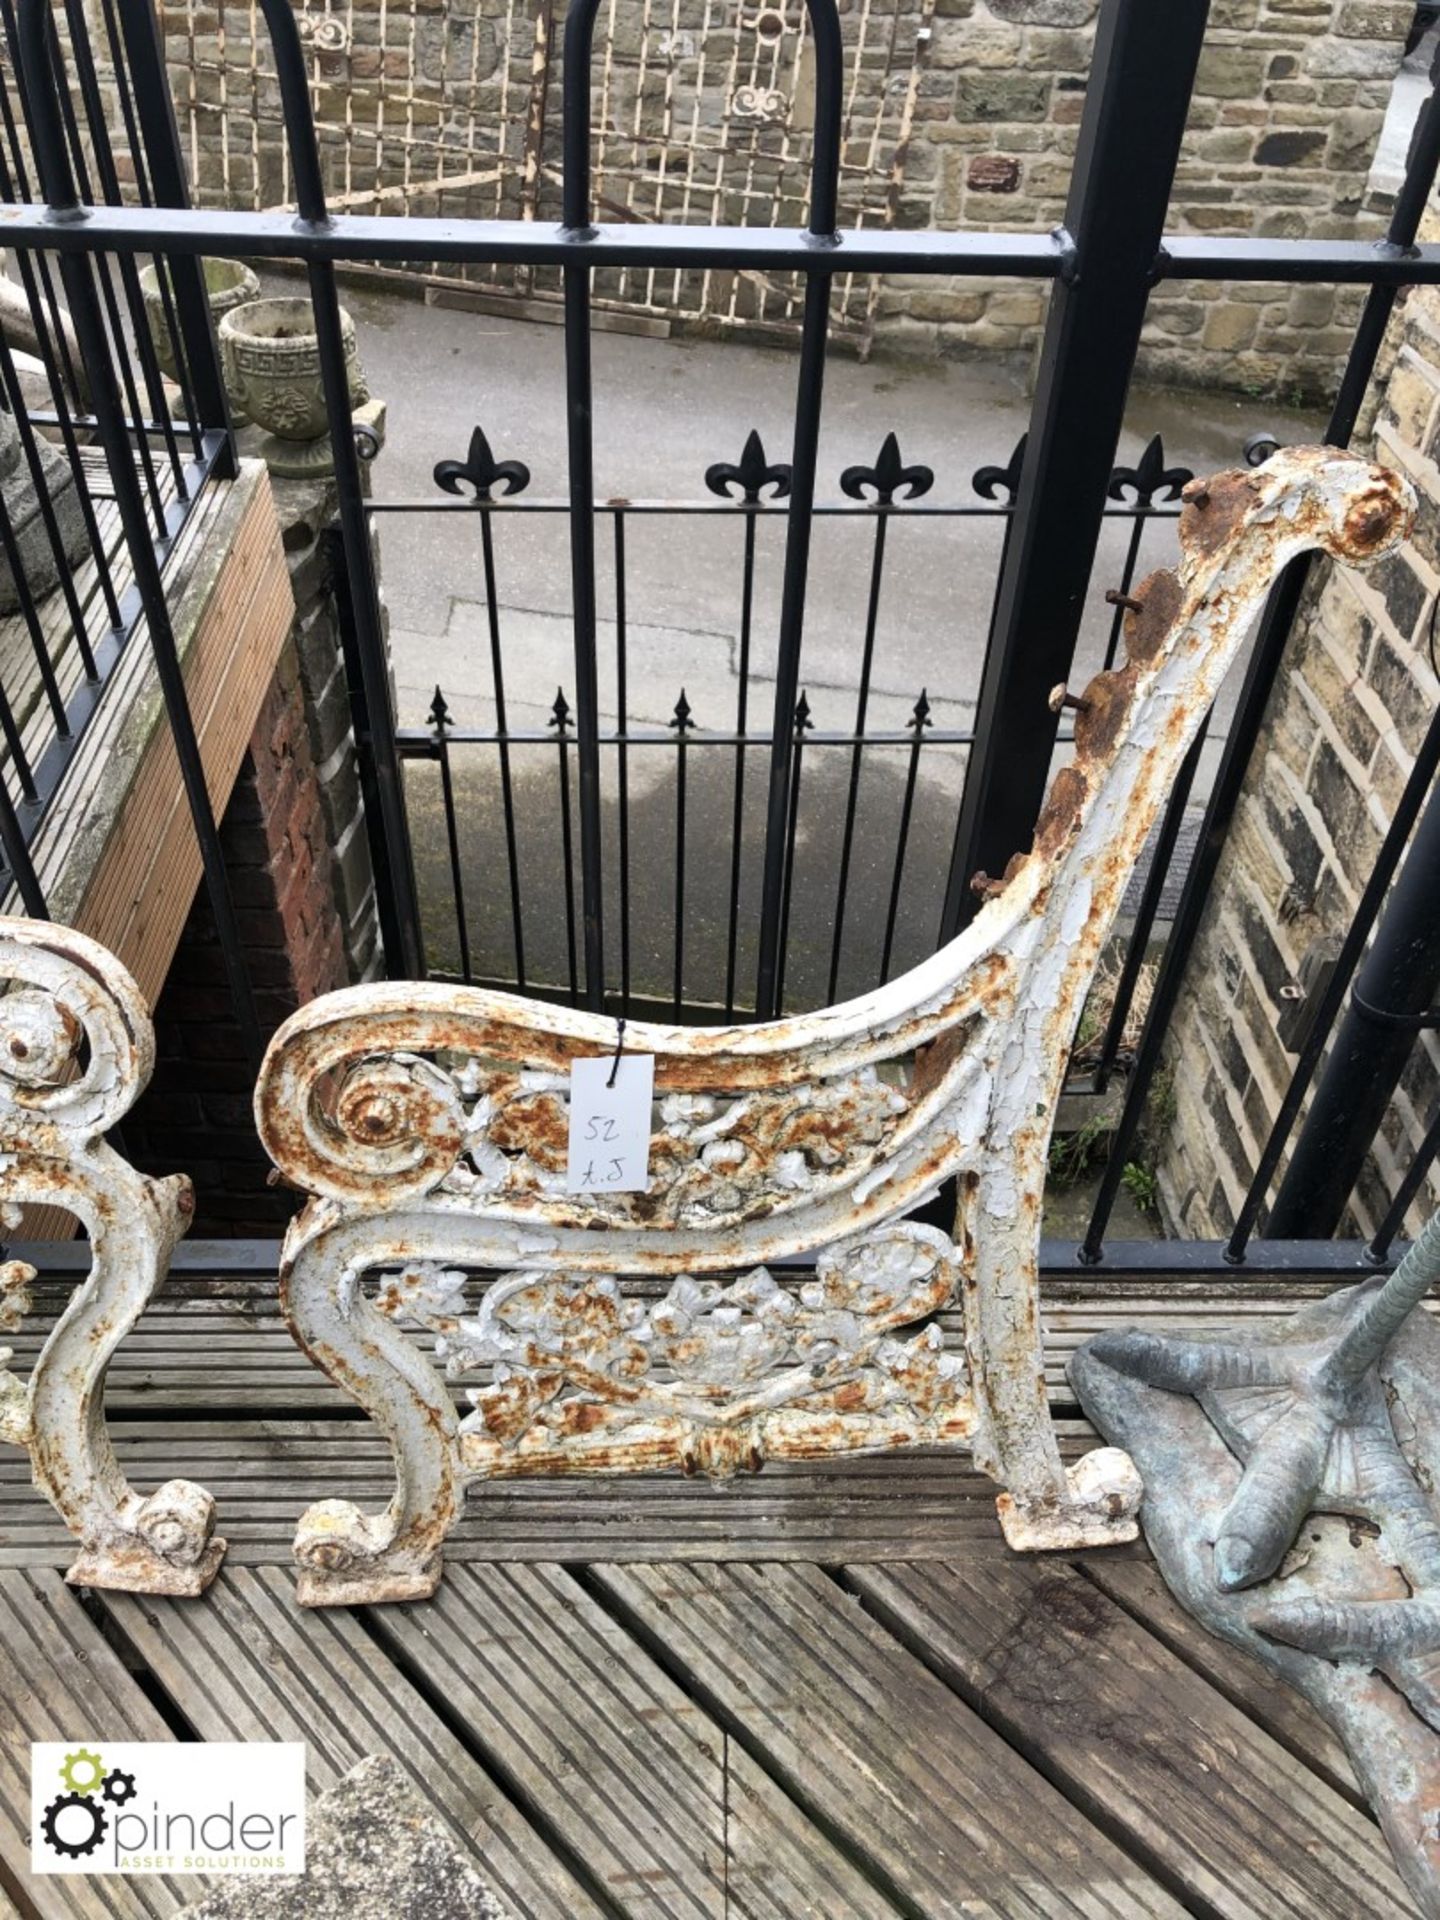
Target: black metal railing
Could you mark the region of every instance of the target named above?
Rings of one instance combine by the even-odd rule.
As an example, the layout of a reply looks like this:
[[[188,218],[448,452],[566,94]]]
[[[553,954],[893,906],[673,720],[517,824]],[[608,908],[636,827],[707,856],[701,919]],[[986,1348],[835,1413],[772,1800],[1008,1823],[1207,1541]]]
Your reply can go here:
[[[153,261],[150,310],[136,259],[58,262],[46,251],[21,248],[0,329],[0,402],[18,437],[22,481],[41,536],[30,536],[11,512],[23,489],[0,495],[0,549],[27,652],[9,649],[0,698],[0,832],[8,871],[32,914],[45,907],[28,852],[126,646],[152,607],[164,607],[156,578],[147,592],[143,576],[162,570],[211,478],[234,469],[224,394],[196,260]],[[49,157],[83,200],[123,204],[122,159],[132,202],[143,209],[182,180],[172,123],[152,111],[163,95],[164,77],[149,16],[104,1],[100,19],[107,73],[113,74],[124,154],[117,153],[83,8],[27,23],[44,67],[26,72],[13,0],[0,0],[0,199],[19,204],[36,197],[36,108],[56,122]],[[83,278],[88,290],[72,318],[66,290]],[[150,112],[142,133],[139,110],[148,92]]]
[[[725,893],[723,1005],[768,1016],[795,994],[792,927],[801,903],[796,828],[822,750],[846,764],[825,983],[840,983],[855,907],[856,773],[880,747],[867,710],[843,729],[816,726],[804,669],[814,533],[837,510],[866,520],[880,553],[893,520],[936,511],[917,495],[867,505],[821,498],[819,450],[832,297],[841,278],[891,273],[1044,280],[1051,290],[1028,436],[1003,490],[1004,544],[972,725],[935,725],[945,690],[928,686],[888,749],[901,760],[894,866],[879,919],[878,972],[895,963],[901,877],[917,858],[916,812],[927,758],[963,751],[965,765],[948,832],[923,838],[940,889],[935,936],[950,938],[975,910],[971,882],[1028,844],[1060,732],[1046,695],[1073,674],[1107,515],[1128,391],[1150,290],[1161,280],[1354,284],[1370,289],[1328,430],[1334,445],[1349,443],[1399,289],[1440,282],[1440,247],[1416,240],[1440,156],[1440,111],[1432,99],[1418,125],[1405,185],[1381,242],[1166,235],[1165,217],[1205,31],[1207,0],[1103,0],[1064,224],[1051,234],[836,229],[843,27],[835,0],[809,0],[815,103],[808,218],[803,229],[596,223],[590,188],[590,63],[598,0],[574,0],[565,27],[562,222],[330,214],[311,111],[304,48],[288,0],[259,0],[279,76],[297,213],[189,209],[151,16],[137,3],[101,15],[129,73],[131,120],[150,161],[149,194],[122,205],[94,151],[87,166],[73,102],[93,103],[78,0],[57,40],[49,0],[17,0],[24,112],[33,165],[13,187],[44,202],[9,207],[4,230],[44,308],[52,257],[74,322],[92,426],[104,450],[170,714],[242,1023],[254,1035],[244,968],[165,607],[147,449],[159,425],[117,348],[141,255],[168,271],[202,446],[226,425],[202,339],[201,256],[299,263],[308,277],[335,453],[344,594],[368,806],[385,892],[386,960],[395,975],[418,977],[426,964],[405,782],[423,755],[442,784],[445,852],[457,893],[458,972],[477,973],[473,896],[455,793],[461,754],[490,755],[501,773],[497,893],[513,923],[508,973],[533,985],[522,830],[505,761],[532,746],[549,756],[558,791],[565,991],[597,1008],[634,988],[634,863],[610,847],[635,832],[634,805],[607,812],[603,764],[613,757],[621,796],[643,754],[670,763],[674,857],[664,870],[676,929],[667,997],[686,1002],[692,821],[701,766],[730,767],[729,834],[716,859]],[[446,688],[424,728],[396,729],[368,508],[350,426],[336,277],[345,264],[377,261],[558,269],[562,280],[568,475],[562,510],[569,551],[574,665],[539,745],[497,713],[490,727],[460,726]],[[671,727],[646,732],[602,712],[597,581],[599,543],[619,553],[642,508],[596,497],[590,342],[596,274],[656,271],[796,274],[804,291],[784,496],[705,506],[739,521],[742,549],[773,519],[785,531],[768,726],[750,705],[722,723],[677,699]],[[1332,1029],[1440,760],[1440,721],[1418,758],[1230,1240],[1223,1248],[1146,1241],[1138,1253],[1105,1242],[1121,1172],[1139,1126],[1307,574],[1297,565],[1275,589],[1250,659],[1125,1091],[1117,1145],[1088,1233],[1048,1258],[1122,1270],[1355,1266],[1366,1256],[1358,1244],[1254,1238]],[[1162,826],[1126,964],[1133,975],[1157,917],[1158,892],[1201,759],[1197,748]],[[500,522],[546,503],[493,497],[455,503],[478,521],[489,605]],[[43,911],[14,806],[0,794],[0,836],[26,901]],[[757,879],[748,894],[733,876],[750,798],[758,799]],[[1099,1049],[1097,1084],[1116,1071],[1120,1032],[1113,1022]]]
[[[774,736],[754,716],[773,679],[769,660],[755,668],[755,603],[774,597],[773,540],[790,512],[791,464],[771,460],[752,430],[737,460],[707,466],[708,498],[608,500],[594,508],[597,549],[609,559],[608,601],[613,613],[598,736],[602,800],[615,826],[607,865],[618,925],[618,965],[604,1001],[609,1011],[698,1021],[755,1016],[755,870],[765,840],[752,803]],[[931,468],[907,463],[891,433],[871,466],[850,465],[811,513],[832,550],[865,548],[861,607],[823,581],[811,600],[859,627],[852,687],[799,690],[791,717],[774,1014],[821,1005],[876,987],[942,941],[945,871],[934,836],[953,841],[966,759],[974,744],[973,685],[957,663],[941,687],[911,685],[899,716],[894,681],[910,669],[902,642],[913,616],[889,533],[894,522],[934,542],[931,565],[988,576],[1006,553],[1026,444],[1022,437],[1004,464],[978,468],[959,502],[937,497]],[[382,527],[434,515],[479,536],[451,550],[478,552],[487,657],[462,690],[437,684],[425,725],[398,726],[394,737],[403,762],[436,768],[443,841],[416,888],[420,940],[430,974],[578,1001],[584,981],[577,941],[579,877],[567,851],[585,801],[571,777],[576,749],[573,687],[562,682],[538,724],[515,725],[511,704],[538,707],[537,677],[504,603],[506,544],[525,521],[569,518],[568,497],[531,497],[528,465],[497,458],[478,427],[465,457],[436,465],[437,487],[461,500],[374,500],[368,511]],[[644,705],[671,709],[666,724],[641,726],[632,719],[630,534],[638,525],[654,546],[702,525],[735,566],[735,657],[722,712],[692,701],[681,674],[659,699],[652,668]],[[1145,540],[1148,527],[1177,520],[1190,468],[1169,466],[1158,434],[1134,464],[1111,471],[1104,519],[1124,537],[1114,583],[1092,597],[1084,649],[1096,670],[1114,664],[1126,600],[1141,571],[1173,559],[1173,538]],[[643,762],[646,791],[662,788],[666,830],[648,836],[644,868],[671,868],[670,886],[646,886],[634,845],[631,771]],[[1176,798],[1137,906],[1136,953],[1146,948],[1186,800]],[[946,756],[920,847],[911,839],[922,763],[933,768]],[[522,868],[520,814],[546,806],[552,826]],[[686,823],[693,784],[702,787],[705,860],[697,875]],[[825,766],[824,820],[806,815],[802,785]],[[473,704],[476,680],[485,689],[485,724],[456,720],[459,697]],[[888,805],[865,775],[880,762],[897,768]],[[877,665],[884,662],[890,725],[875,724]],[[1117,1031],[1127,1019],[1136,977],[1127,971],[1116,1006]],[[410,816],[428,804],[409,778]],[[1260,458],[1275,442],[1257,435],[1248,454]],[[802,863],[797,846],[807,825],[812,844]],[[1115,1047],[1105,1048],[1100,1078],[1114,1066]],[[902,930],[901,897],[913,901]]]

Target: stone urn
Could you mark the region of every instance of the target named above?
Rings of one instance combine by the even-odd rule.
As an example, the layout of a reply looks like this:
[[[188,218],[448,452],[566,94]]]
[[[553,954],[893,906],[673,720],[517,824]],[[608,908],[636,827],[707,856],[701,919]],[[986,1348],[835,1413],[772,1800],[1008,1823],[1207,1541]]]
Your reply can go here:
[[[208,306],[217,327],[226,313],[243,304],[255,301],[260,293],[260,283],[254,272],[241,261],[206,256],[201,262]],[[161,369],[172,380],[178,380],[179,375],[156,267],[152,264],[143,268],[139,276],[149,328]]]
[[[319,348],[310,305],[305,298],[275,297],[251,301],[226,313],[220,323],[220,342],[233,399],[266,434],[260,449],[272,471],[286,477],[315,477],[334,470],[325,408]],[[349,314],[340,310],[341,331],[352,412],[364,411],[371,398],[358,358],[354,326]]]

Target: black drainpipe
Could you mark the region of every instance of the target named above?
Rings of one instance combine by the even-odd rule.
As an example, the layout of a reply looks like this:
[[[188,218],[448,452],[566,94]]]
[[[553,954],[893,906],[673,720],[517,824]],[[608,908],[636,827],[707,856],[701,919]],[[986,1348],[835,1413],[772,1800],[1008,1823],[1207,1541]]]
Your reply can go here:
[[[1364,961],[1265,1229],[1269,1238],[1330,1237],[1336,1230],[1421,1029],[1440,1024],[1435,1002],[1440,990],[1440,792],[1437,788],[1427,804]]]

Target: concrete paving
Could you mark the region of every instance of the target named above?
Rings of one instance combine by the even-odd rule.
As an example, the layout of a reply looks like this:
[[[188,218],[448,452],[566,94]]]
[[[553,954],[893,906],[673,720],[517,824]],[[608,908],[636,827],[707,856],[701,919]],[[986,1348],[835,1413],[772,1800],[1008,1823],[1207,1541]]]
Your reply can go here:
[[[525,498],[562,501],[567,479],[561,330],[352,290],[346,295],[373,390],[389,402],[389,443],[374,472],[378,500],[442,499],[431,478],[437,459],[464,456],[472,426],[483,424],[496,457],[523,459],[534,476]],[[787,460],[796,370],[791,354],[762,347],[597,333],[594,342],[594,432],[597,497],[710,503],[703,472],[713,460],[737,460],[748,431],[759,429],[771,461]],[[731,730],[738,712],[739,515],[627,516],[628,717],[632,726],[665,727],[683,687],[698,729]],[[837,501],[842,468],[874,461],[886,432],[896,431],[904,459],[934,468],[933,503],[977,505],[970,478],[981,465],[1006,462],[1028,419],[1025,369],[989,358],[931,363],[836,357],[827,372],[819,497]],[[999,520],[918,517],[892,524],[868,724],[903,729],[923,687],[939,729],[972,724],[1001,536]],[[422,726],[437,682],[457,723],[488,726],[495,714],[478,530],[469,515],[405,514],[380,521],[400,723]],[[575,699],[565,514],[516,514],[496,526],[499,609],[510,725],[545,727],[558,686]],[[853,726],[874,529],[851,518],[817,522],[801,677],[819,730]],[[689,757],[684,976],[686,997],[712,1000],[723,994],[735,753],[698,747]],[[629,755],[633,987],[666,994],[674,973],[675,760],[668,751],[637,749]],[[806,756],[789,1005],[825,1000],[850,751],[818,748]],[[529,977],[560,981],[567,967],[556,754],[546,747],[514,754]],[[905,750],[876,749],[865,756],[840,991],[873,984],[895,865]],[[1238,397],[1135,392],[1121,452],[1133,460],[1153,432],[1163,433],[1167,462],[1204,472],[1237,462],[1246,434],[1265,425],[1290,442],[1319,436],[1313,418],[1262,412]],[[511,953],[495,753],[478,748],[454,755],[476,971],[509,975]],[[963,768],[963,752],[931,747],[921,759],[892,972],[932,946]],[[759,529],[753,653],[747,693],[752,731],[770,722],[784,521],[779,513]],[[433,771],[414,769],[411,803],[436,964],[456,963],[446,853]],[[1098,664],[1111,618],[1100,593],[1119,578],[1129,524],[1107,528],[1082,653],[1082,675]],[[600,527],[601,701],[605,720],[616,718],[614,584],[609,529]],[[764,760],[748,756],[742,921],[753,933]],[[614,756],[606,757],[606,848],[613,864],[620,826]],[[1140,571],[1172,558],[1173,531],[1151,528]],[[610,953],[618,980],[618,874],[611,872]],[[741,939],[741,980],[753,966],[751,937]]]

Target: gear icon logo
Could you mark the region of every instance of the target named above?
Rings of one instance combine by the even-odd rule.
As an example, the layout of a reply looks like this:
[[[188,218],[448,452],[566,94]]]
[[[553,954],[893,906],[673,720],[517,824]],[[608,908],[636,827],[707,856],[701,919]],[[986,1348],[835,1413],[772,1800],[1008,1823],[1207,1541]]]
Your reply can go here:
[[[70,1795],[88,1796],[101,1787],[106,1775],[101,1756],[88,1748],[82,1747],[66,1754],[59,1770],[61,1779]]]
[[[110,1829],[112,1808],[123,1807],[137,1795],[135,1775],[120,1768],[107,1769],[100,1753],[85,1746],[66,1752],[57,1773],[64,1789],[46,1805],[40,1821],[40,1834],[54,1854],[67,1859],[82,1859],[94,1854]]]
[[[134,1798],[137,1790],[134,1775],[116,1768],[105,1776],[102,1787],[103,1798],[112,1805],[123,1806]]]
[[[103,1804],[94,1798],[92,1790],[62,1793],[46,1807],[41,1826],[43,1836],[55,1853],[66,1858],[81,1858],[92,1854],[101,1843],[108,1828],[108,1818]],[[76,1813],[83,1815],[85,1819],[65,1818]]]

